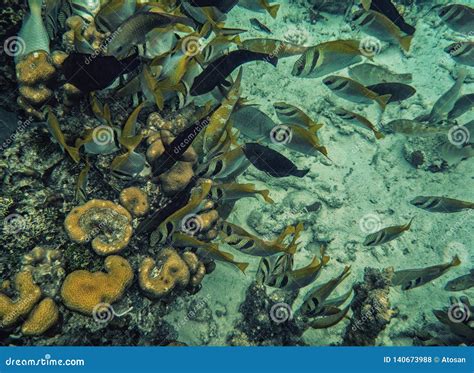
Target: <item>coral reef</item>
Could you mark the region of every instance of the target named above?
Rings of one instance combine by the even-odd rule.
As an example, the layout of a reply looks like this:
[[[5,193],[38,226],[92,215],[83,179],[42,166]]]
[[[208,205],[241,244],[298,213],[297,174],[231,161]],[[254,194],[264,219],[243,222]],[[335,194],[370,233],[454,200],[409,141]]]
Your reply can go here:
[[[22,264],[22,270],[30,271],[36,283],[42,284],[42,291],[44,295],[51,297],[55,297],[59,291],[59,289],[66,274],[64,267],[65,267],[64,259],[62,253],[59,249],[54,249],[37,246],[28,253],[23,256]]]
[[[358,283],[354,286],[355,296],[351,306],[353,314],[342,341],[344,345],[363,346],[371,346],[375,345],[377,336],[383,331],[390,322],[394,314],[390,306],[390,302],[388,297],[393,273],[393,269],[378,270],[373,268],[366,268],[363,282]]]
[[[23,324],[21,328],[22,333],[27,336],[37,336],[42,334],[46,332],[58,322],[59,318],[59,311],[57,306],[53,299],[49,298],[45,298],[35,307],[28,317],[28,318]]]
[[[67,275],[61,289],[61,297],[66,307],[87,315],[92,315],[95,307],[103,303],[112,304],[121,298],[133,279],[133,270],[127,260],[119,256],[110,256],[105,259],[104,266],[107,272],[91,272],[83,270],[75,271]]]
[[[14,284],[15,288],[18,293],[18,298],[14,301],[9,297],[6,294],[0,293],[0,329],[6,328],[12,326],[24,317],[27,316],[41,297],[41,289],[34,282],[31,273],[27,271],[24,271],[17,274],[14,280]]]
[[[139,285],[146,295],[152,298],[161,298],[168,294],[173,290],[177,288],[184,288],[188,286],[192,289],[199,286],[206,273],[206,269],[203,263],[199,261],[198,257],[193,252],[184,252],[181,257],[177,251],[171,248],[166,248],[161,251],[156,261],[149,257],[145,258],[140,265],[139,274]]]
[[[18,104],[27,114],[32,115],[39,119],[44,119],[43,114],[36,109],[40,107],[52,97],[53,91],[47,87],[47,83],[54,77],[56,70],[48,53],[44,51],[35,51],[21,58],[16,66],[16,74],[19,85],[20,96],[18,99]]]
[[[125,208],[110,201],[100,200],[92,200],[83,205],[75,208],[67,216],[64,223],[65,228],[71,240],[75,242],[82,243],[88,242],[92,240],[92,247],[97,254],[102,255],[108,255],[117,253],[124,249],[128,244],[132,236],[131,215]]]
[[[191,145],[182,155],[171,169],[158,177],[158,181],[164,194],[170,196],[183,190],[184,190],[194,176],[193,166],[197,160],[197,155],[192,146]],[[159,136],[154,136],[149,139],[149,147],[147,151],[147,160],[151,163],[165,152],[165,147],[169,146],[175,138],[171,132],[167,130],[161,130]]]
[[[128,187],[130,188],[123,189],[120,194],[120,201],[121,205],[127,209],[133,216],[137,217],[141,217],[147,214],[149,210],[149,206],[148,197],[146,193],[136,187]]]
[[[281,291],[275,292],[271,295],[267,295],[265,287],[254,282],[248,287],[245,298],[238,311],[242,314],[242,318],[235,326],[235,331],[228,336],[228,344],[235,346],[284,346],[305,345],[301,338],[305,330],[298,321],[298,317],[294,317],[293,313],[290,306],[293,302],[295,295],[290,293],[286,293]]]

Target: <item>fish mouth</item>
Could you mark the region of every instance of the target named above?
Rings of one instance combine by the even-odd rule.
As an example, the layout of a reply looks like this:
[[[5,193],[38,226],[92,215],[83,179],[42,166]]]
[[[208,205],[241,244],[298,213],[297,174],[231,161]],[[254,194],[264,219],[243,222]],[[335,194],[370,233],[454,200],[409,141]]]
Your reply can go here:
[[[449,5],[442,7],[440,10],[438,14],[440,18],[444,18],[447,14],[452,8],[452,5]]]
[[[323,82],[326,86],[330,86],[334,84],[335,83],[335,79],[328,77],[329,78],[325,78],[323,81]]]

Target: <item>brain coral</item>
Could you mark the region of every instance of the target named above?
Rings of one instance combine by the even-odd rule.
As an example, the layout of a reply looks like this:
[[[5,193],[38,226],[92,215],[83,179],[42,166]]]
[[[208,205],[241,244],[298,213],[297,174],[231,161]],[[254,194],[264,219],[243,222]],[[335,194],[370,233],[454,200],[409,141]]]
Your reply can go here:
[[[92,247],[97,254],[102,255],[108,255],[117,253],[127,246],[132,235],[132,229],[131,222],[132,218],[130,214],[125,208],[110,201],[94,199],[81,206],[74,208],[68,215],[65,220],[65,228],[71,240],[80,243],[84,243],[92,240]]]
[[[0,328],[8,327],[13,325],[21,318],[29,314],[34,305],[38,302],[41,297],[41,290],[34,282],[31,273],[28,271],[22,271],[15,276],[15,287],[18,292],[18,298],[14,303],[7,295],[0,293]]]
[[[49,298],[45,298],[35,307],[27,319],[22,326],[21,330],[24,335],[33,336],[37,336],[42,334],[56,324],[59,319],[59,313],[58,308],[56,304],[53,299]]]
[[[110,256],[105,259],[105,266],[107,273],[101,272],[91,272],[83,270],[78,270],[71,273],[66,277],[61,289],[61,296],[65,305],[70,309],[89,315],[92,315],[94,308],[101,303],[106,303],[110,304],[120,299],[123,295],[126,289],[131,283],[133,279],[133,270],[127,260],[119,256]]]
[[[139,275],[139,284],[143,291],[148,295],[153,298],[161,297],[167,294],[176,287],[184,287],[190,282],[190,271],[187,264],[175,250],[171,248],[167,248],[162,251],[159,256],[157,262],[149,257],[144,259],[140,266]]]
[[[136,187],[130,187],[122,190],[120,194],[120,201],[121,205],[125,207],[133,216],[140,217],[146,215],[149,210],[149,206],[147,194],[138,188]]]

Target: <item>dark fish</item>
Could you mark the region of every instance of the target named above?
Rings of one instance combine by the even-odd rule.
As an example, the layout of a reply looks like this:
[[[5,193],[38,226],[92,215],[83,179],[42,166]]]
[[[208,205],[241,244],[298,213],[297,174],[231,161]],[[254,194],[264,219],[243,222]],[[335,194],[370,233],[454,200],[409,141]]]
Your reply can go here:
[[[62,67],[64,75],[67,81],[85,93],[91,92],[104,89],[111,85],[120,75],[133,72],[140,64],[140,61],[136,54],[121,60],[119,60],[112,56],[96,56],[88,54],[73,52],[66,59]]]
[[[448,282],[445,287],[445,290],[452,291],[463,291],[471,288],[474,287],[474,269],[471,269],[469,273],[465,275],[456,278]]]
[[[257,143],[246,143],[243,149],[243,151],[248,160],[258,169],[274,177],[278,178],[291,176],[304,177],[309,171],[309,169],[299,170],[295,164],[279,153],[269,148]]]
[[[212,7],[217,8],[220,12],[224,13],[228,13],[238,2],[240,0],[192,0],[188,2],[193,6],[196,7]]]
[[[194,139],[198,136],[201,131],[206,128],[210,121],[212,115],[219,107],[219,106],[213,110],[213,111],[197,121],[183,131],[165,148],[165,152],[155,160],[152,166],[152,171],[154,176],[158,176],[169,170],[181,157],[192,144]]]
[[[196,96],[211,92],[214,88],[228,84],[225,80],[235,69],[245,63],[261,60],[270,63],[276,67],[278,62],[278,58],[272,55],[244,50],[235,50],[215,60],[206,67],[202,73],[195,78],[190,91],[191,95]]]
[[[389,103],[402,101],[407,99],[411,97],[416,93],[416,89],[409,85],[401,83],[391,82],[393,83],[381,83],[373,85],[367,86],[368,89],[376,93],[381,96],[389,94],[391,97],[388,102]]]
[[[264,32],[268,34],[271,34],[272,32],[268,27],[256,18],[251,18],[250,21],[251,25],[256,29],[260,31]]]
[[[370,9],[378,12],[384,14],[388,18],[396,25],[405,33],[409,35],[413,35],[415,33],[416,29],[412,26],[406,22],[393,3],[389,0],[362,0],[362,3],[366,11]]]
[[[448,119],[451,120],[455,119],[461,116],[467,112],[469,111],[473,111],[474,107],[474,93],[470,93],[472,94],[467,94],[462,96],[458,99],[454,105],[453,109],[448,113]]]

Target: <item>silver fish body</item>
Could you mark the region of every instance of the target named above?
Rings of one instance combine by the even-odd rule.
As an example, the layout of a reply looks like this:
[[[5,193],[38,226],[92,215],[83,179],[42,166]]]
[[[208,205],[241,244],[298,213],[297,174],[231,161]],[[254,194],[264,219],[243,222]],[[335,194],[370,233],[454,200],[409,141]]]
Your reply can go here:
[[[96,14],[99,12],[101,5],[100,0],[69,0],[72,10],[74,14],[78,15],[84,19],[89,22],[93,22]]]
[[[453,30],[462,33],[466,33],[472,32],[473,28],[474,20],[474,9],[466,5],[454,4],[444,6],[440,9],[439,14],[440,18]]]
[[[15,61],[19,61],[24,56],[36,51],[44,51],[50,54],[50,45],[49,36],[42,18],[42,4],[43,0],[29,0],[28,2],[30,11],[24,20],[22,26],[18,35],[19,39],[19,53],[15,54]]]
[[[248,105],[250,106],[243,106],[232,113],[230,120],[234,128],[236,128],[245,136],[253,140],[267,143],[271,143],[271,133],[273,128],[275,128],[276,124],[272,119],[258,108],[259,107]]]
[[[358,46],[356,50],[354,43],[359,43],[351,40],[343,41],[345,40],[338,41],[328,42],[321,45],[308,48],[295,63],[292,72],[293,76],[304,78],[318,78],[335,72],[362,61]]]
[[[448,113],[448,118],[449,120],[453,120],[463,115],[468,112],[472,112],[474,108],[474,93],[464,95],[459,98],[454,105],[453,109]]]
[[[194,26],[194,22],[188,18],[184,17],[170,15],[162,13],[148,12],[143,11],[135,14],[127,19],[116,31],[107,48],[107,53],[116,57],[125,56],[130,49],[130,48],[136,45],[145,43],[147,33],[156,28],[160,28],[174,24],[180,23],[185,25]]]
[[[409,73],[405,74],[401,74],[395,73],[388,69],[384,67],[373,64],[367,63],[363,63],[350,67],[348,71],[351,78],[357,81],[366,86],[373,85],[381,83],[393,83],[393,82],[406,84],[411,83],[412,79],[412,74]]]
[[[467,42],[457,42],[450,45],[443,50],[449,54],[454,61],[460,64],[470,66],[474,66],[474,42],[465,41]]]
[[[446,119],[449,113],[454,107],[457,101],[461,91],[462,85],[463,85],[467,75],[467,70],[461,70],[458,74],[456,81],[451,88],[442,95],[435,103],[427,119],[428,122],[434,124]]]
[[[450,291],[462,291],[467,290],[473,287],[474,287],[474,269],[471,269],[469,274],[464,275],[456,278],[448,282],[445,287],[445,290]]]
[[[474,203],[459,200],[445,197],[429,196],[418,196],[409,202],[416,207],[432,212],[447,213],[451,213],[460,212],[465,210],[474,209]]]

